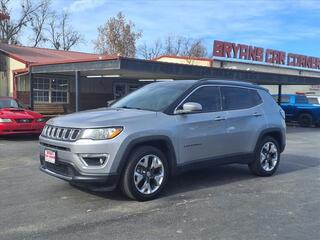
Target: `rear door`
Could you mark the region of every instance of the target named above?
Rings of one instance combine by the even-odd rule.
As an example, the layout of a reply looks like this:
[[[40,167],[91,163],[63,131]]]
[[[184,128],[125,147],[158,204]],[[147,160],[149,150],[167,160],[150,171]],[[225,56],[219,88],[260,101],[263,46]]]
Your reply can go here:
[[[251,152],[256,142],[256,135],[265,127],[266,123],[263,110],[261,106],[262,100],[256,89],[252,89],[241,87],[221,86],[222,102],[223,110],[227,111],[226,118],[226,125],[227,139],[226,143],[228,147],[225,148],[227,155],[234,155],[243,154]]]
[[[224,149],[226,128],[225,122],[226,114],[223,110],[222,112],[220,90],[218,86],[201,86],[190,95],[179,105],[178,109],[181,108],[184,103],[189,102],[195,102],[201,104],[203,109],[202,112],[186,114],[176,115],[179,144],[179,164],[184,164],[198,160],[205,160],[220,156],[224,153]]]

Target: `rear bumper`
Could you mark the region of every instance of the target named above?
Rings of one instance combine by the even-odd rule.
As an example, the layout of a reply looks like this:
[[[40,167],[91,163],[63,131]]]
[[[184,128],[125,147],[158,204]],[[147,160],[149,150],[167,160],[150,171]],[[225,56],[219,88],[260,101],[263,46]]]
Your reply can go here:
[[[48,163],[44,161],[44,157],[40,155],[40,165],[39,169],[44,172],[50,175],[69,182],[79,186],[83,186],[92,190],[101,191],[110,191],[116,188],[118,181],[118,175],[114,174],[86,174],[79,172],[73,164],[68,162],[68,163],[57,160],[55,164]]]

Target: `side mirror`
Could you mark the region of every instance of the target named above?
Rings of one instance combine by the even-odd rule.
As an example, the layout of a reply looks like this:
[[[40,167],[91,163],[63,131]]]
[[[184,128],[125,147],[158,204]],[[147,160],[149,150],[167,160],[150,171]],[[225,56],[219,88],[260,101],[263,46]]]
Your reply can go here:
[[[113,103],[117,100],[114,100],[116,99],[107,101],[107,107],[110,107],[112,104]]]
[[[175,113],[176,114],[183,114],[190,113],[201,112],[202,110],[202,105],[198,103],[194,102],[186,102],[188,103],[184,103],[182,107],[184,108],[180,110],[176,110]]]

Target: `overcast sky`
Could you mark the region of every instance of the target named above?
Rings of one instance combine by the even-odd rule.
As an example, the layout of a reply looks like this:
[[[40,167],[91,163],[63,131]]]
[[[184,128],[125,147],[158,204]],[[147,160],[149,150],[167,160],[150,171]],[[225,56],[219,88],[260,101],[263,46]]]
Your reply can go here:
[[[68,10],[71,15],[71,21],[74,27],[83,34],[86,42],[72,49],[78,51],[93,52],[93,41],[97,36],[97,28],[109,18],[116,15],[121,10],[127,18],[136,24],[136,28],[143,31],[143,36],[138,44],[144,41],[148,43],[171,34],[180,35],[187,37],[202,39],[208,48],[208,52],[212,53],[212,44],[214,39],[247,44],[315,56],[320,56],[320,0],[284,0],[280,1],[270,0],[257,1],[251,0],[227,0],[221,1],[211,0],[96,0],[52,0],[54,8],[58,11]],[[18,14],[15,10],[19,4],[20,0],[13,0],[12,6],[14,14]],[[25,31],[23,37],[26,44],[29,32]]]

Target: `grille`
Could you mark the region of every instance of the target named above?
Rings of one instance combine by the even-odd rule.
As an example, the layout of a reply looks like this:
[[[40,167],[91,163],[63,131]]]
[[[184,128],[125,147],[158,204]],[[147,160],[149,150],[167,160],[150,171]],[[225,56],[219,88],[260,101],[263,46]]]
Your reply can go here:
[[[79,136],[81,130],[79,129],[67,128],[59,127],[48,125],[46,125],[43,130],[42,132],[42,136],[49,138],[65,141],[76,141]]]
[[[54,145],[41,142],[39,142],[40,145],[51,148],[65,151],[71,151],[70,148],[58,146]]]
[[[31,123],[32,121],[32,119],[16,119],[15,121],[18,123]]]

